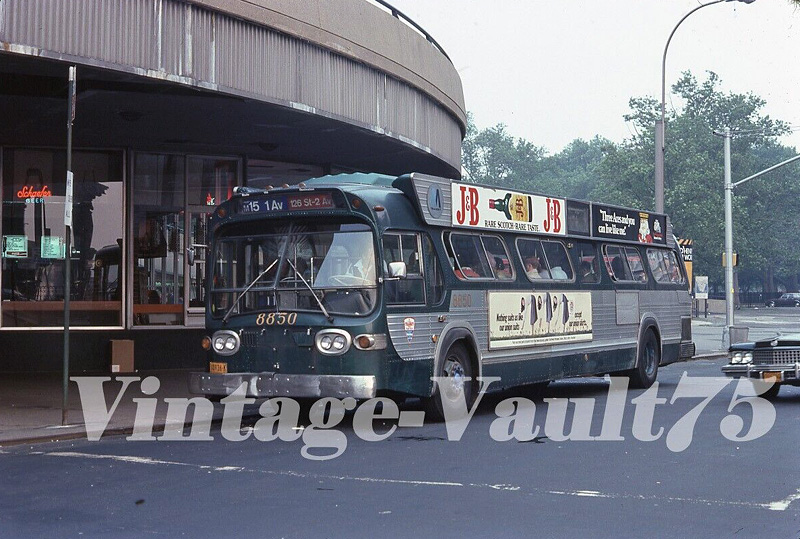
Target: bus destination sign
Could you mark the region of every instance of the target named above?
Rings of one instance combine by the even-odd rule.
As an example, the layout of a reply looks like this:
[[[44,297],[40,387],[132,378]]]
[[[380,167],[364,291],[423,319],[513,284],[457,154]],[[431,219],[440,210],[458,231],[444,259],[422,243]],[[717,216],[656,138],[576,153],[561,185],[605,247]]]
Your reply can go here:
[[[622,208],[592,204],[592,220],[593,226],[592,235],[596,237],[650,244],[666,245],[666,217],[662,215]]]
[[[308,192],[310,193],[288,194],[283,194],[271,196],[264,198],[245,198],[240,201],[240,213],[244,214],[265,213],[275,213],[293,211],[301,211],[325,209],[331,209],[336,208],[331,193],[325,192],[320,193],[316,192]]]

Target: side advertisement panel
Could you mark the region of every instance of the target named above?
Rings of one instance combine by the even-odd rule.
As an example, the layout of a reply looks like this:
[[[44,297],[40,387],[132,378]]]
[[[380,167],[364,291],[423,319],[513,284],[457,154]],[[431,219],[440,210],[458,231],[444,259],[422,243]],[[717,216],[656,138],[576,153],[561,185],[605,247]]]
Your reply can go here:
[[[593,340],[591,292],[536,291],[538,292],[489,292],[489,322],[490,336],[489,349],[496,349],[555,344]]]

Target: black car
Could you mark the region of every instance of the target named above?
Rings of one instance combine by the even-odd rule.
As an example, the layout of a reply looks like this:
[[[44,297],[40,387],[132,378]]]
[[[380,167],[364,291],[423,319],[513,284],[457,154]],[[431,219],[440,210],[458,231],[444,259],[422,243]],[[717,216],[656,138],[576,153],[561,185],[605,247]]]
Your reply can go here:
[[[773,382],[775,383],[761,395],[768,399],[774,398],[778,393],[781,385],[791,385],[800,386],[800,334],[791,334],[778,336],[754,342],[737,343],[730,346],[729,351],[729,363],[721,368],[726,376],[738,378],[742,377]]]
[[[800,307],[800,293],[784,293],[778,298],[769,300],[764,304],[769,307],[782,306],[791,306]]]

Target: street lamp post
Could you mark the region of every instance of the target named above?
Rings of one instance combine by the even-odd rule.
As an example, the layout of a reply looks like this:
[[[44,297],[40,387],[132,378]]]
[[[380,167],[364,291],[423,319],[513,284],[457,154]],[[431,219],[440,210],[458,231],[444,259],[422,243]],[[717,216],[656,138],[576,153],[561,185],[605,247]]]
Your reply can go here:
[[[708,6],[725,2],[736,1],[742,2],[748,4],[752,3],[756,0],[715,0],[695,7],[680,19],[671,32],[666,43],[663,54],[662,59],[661,104],[661,121],[657,122],[655,140],[656,145],[655,168],[655,204],[657,213],[664,213],[664,186],[665,174],[664,170],[665,144],[665,112],[666,90],[665,76],[667,51],[672,38],[680,25],[690,16],[697,11]]]
[[[733,222],[732,205],[733,189],[747,182],[800,159],[800,155],[795,156],[734,183],[731,179],[731,141],[732,133],[729,127],[722,132],[714,133],[724,137],[724,206],[725,228],[725,257],[726,261],[725,274],[726,325],[726,332],[729,340],[728,345],[732,344],[730,340],[731,329],[734,324],[733,275]]]

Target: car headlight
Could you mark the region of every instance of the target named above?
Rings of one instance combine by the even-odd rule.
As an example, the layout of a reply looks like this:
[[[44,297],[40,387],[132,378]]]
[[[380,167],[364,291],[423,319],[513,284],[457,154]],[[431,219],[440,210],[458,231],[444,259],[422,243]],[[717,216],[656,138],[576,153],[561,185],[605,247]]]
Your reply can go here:
[[[742,363],[743,353],[741,352],[734,352],[731,357],[731,363],[733,364],[737,364]]]
[[[753,353],[751,352],[745,352],[742,356],[742,363],[751,363],[753,359]]]
[[[338,329],[326,329],[318,332],[315,338],[316,346],[319,352],[325,355],[341,355],[348,351],[352,343],[352,337],[348,332]]]
[[[212,345],[215,352],[220,355],[229,356],[234,354],[239,350],[241,342],[237,333],[229,330],[222,330],[214,333],[212,340]]]

